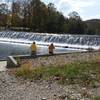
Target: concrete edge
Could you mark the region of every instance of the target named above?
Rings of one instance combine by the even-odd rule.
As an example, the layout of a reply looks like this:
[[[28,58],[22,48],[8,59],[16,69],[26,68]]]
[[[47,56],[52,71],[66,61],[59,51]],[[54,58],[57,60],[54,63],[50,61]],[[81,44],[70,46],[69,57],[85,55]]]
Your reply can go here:
[[[75,52],[71,53],[73,52],[68,53],[64,53],[54,54],[50,55],[52,54],[39,55],[38,55],[35,57],[33,57],[29,55],[20,55],[8,56],[7,59],[7,68],[12,68],[20,66],[20,59],[34,59],[38,57],[46,57],[59,55],[72,54],[78,54],[83,53],[96,52],[100,52],[100,51],[83,51],[85,52],[81,51],[83,52]]]

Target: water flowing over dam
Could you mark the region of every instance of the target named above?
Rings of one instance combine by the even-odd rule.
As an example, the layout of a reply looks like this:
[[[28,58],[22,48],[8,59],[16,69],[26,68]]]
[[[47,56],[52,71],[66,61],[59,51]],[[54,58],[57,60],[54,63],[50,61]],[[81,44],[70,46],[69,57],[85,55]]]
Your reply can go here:
[[[100,49],[100,36],[98,35],[78,35],[62,34],[56,34],[40,33],[24,32],[19,32],[7,31],[3,31],[1,32],[0,33],[0,59],[5,59],[7,56],[12,55],[29,54],[30,54],[30,46],[33,41],[36,41],[36,43],[38,46],[38,48],[37,53],[40,54],[47,54],[48,52],[48,46],[50,43],[54,43],[54,44],[56,48],[54,52],[57,53],[62,53],[75,52],[86,51],[86,49],[91,48],[96,49]]]
[[[33,41],[47,42],[62,43],[67,44],[80,45],[95,46],[100,46],[100,36],[98,35],[66,35],[68,34],[64,35],[66,34],[62,35],[64,34],[57,35],[59,34],[55,34],[41,33],[36,33],[22,32],[17,32],[10,31],[6,32],[0,32],[0,38],[16,39],[19,39]]]

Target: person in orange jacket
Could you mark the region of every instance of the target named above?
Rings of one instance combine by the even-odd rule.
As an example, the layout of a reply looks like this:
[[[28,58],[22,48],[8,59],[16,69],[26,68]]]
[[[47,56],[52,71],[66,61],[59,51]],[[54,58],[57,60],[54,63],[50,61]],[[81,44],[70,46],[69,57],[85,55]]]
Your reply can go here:
[[[51,43],[48,48],[49,50],[49,54],[54,54],[55,45],[54,47],[53,43]]]
[[[35,58],[37,51],[37,47],[35,42],[33,42],[30,48],[31,50],[31,56],[34,56]]]

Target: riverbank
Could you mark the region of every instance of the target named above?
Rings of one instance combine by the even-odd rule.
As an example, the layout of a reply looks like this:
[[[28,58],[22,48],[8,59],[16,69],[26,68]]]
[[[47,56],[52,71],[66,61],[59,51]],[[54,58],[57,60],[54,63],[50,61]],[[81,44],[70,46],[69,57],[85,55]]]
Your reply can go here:
[[[51,77],[51,79],[46,81],[44,80],[38,79],[40,80],[32,80],[28,79],[26,80],[20,77],[15,77],[15,73],[14,75],[13,72],[16,71],[16,69],[10,69],[8,71],[4,72],[0,72],[0,100],[98,100],[100,99],[100,86],[100,82],[96,82],[94,86],[89,85],[75,84],[72,83],[63,85],[62,84],[58,84],[59,76],[53,78],[53,81]],[[82,66],[84,67],[82,71],[84,72],[84,68],[89,68],[87,72],[91,73],[91,69],[96,71],[99,76],[100,54],[100,52],[89,52],[87,53],[76,53],[63,55],[59,55],[47,57],[41,57],[33,59],[22,59],[21,62],[21,66],[30,65],[31,65],[34,67],[42,66],[43,67],[51,66],[52,67],[54,65],[58,66],[59,65],[62,71],[61,65],[62,66],[66,64],[68,65],[72,63],[83,62],[81,68]],[[97,78],[95,77],[94,77],[96,74],[95,73],[89,74],[86,73],[85,75],[93,75],[93,77],[93,78]],[[76,65],[75,67],[75,71],[77,71],[78,70]],[[91,67],[93,64],[93,68]],[[19,69],[21,68],[18,68],[17,70]],[[95,99],[98,98],[99,98],[99,99]],[[88,67],[87,65],[88,63]]]
[[[96,98],[98,97],[99,99],[100,93],[100,87],[96,88],[89,88],[81,86],[77,84],[73,84],[67,85],[66,86],[58,84],[55,82],[39,81],[35,82],[33,81],[21,80],[21,79],[19,80],[5,72],[1,72],[3,73],[0,73],[0,100],[100,100],[98,99],[91,99],[91,97],[96,97]]]
[[[34,67],[45,66],[50,66],[55,65],[56,66],[60,66],[70,63],[79,62],[94,61],[95,60],[96,61],[100,61],[100,51],[94,52],[96,51],[91,51],[93,52],[83,52],[69,53],[59,55],[49,56],[45,57],[47,56],[42,57],[38,57],[34,59],[24,59],[20,60],[20,64],[22,65],[25,64],[29,64],[29,65]]]

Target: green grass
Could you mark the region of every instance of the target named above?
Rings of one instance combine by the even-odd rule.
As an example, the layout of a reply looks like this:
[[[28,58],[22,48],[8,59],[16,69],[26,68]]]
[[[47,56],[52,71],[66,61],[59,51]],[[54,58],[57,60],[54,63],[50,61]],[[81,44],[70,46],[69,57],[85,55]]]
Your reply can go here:
[[[100,96],[96,96],[96,98],[95,96],[93,100],[100,100]]]
[[[40,80],[40,79],[43,80],[49,80],[58,81],[59,83],[66,84],[74,84],[76,83],[85,85],[89,85],[93,84],[91,85],[95,86],[95,82],[100,82],[100,63],[96,62],[79,62],[77,63],[67,64],[63,66],[49,66],[45,67],[39,66],[41,67],[36,67],[32,68],[31,65],[27,64],[26,65],[22,65],[21,67],[16,70],[15,69],[15,74],[17,77],[21,77],[25,79]]]
[[[40,79],[42,74],[43,74],[44,70],[44,69],[45,68],[41,67],[32,68],[31,65],[27,64],[26,64],[24,65],[23,65],[19,68],[14,71],[16,72],[14,72],[17,77],[21,77],[25,79]]]

